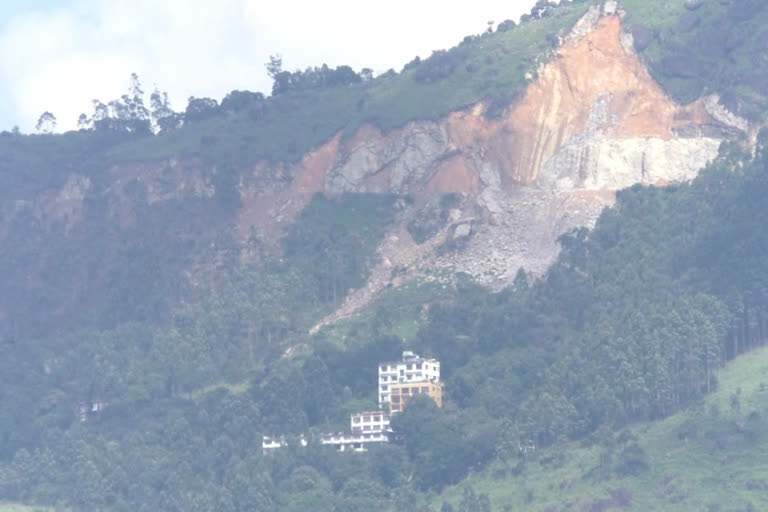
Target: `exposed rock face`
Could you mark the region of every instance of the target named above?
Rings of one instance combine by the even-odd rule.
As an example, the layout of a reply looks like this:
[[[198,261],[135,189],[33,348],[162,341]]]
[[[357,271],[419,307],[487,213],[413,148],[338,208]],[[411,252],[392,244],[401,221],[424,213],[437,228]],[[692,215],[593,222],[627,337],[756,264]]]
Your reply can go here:
[[[448,139],[443,127],[435,123],[414,123],[404,130],[400,130],[390,136],[366,140],[346,148],[342,158],[328,173],[325,185],[326,192],[335,193],[357,191],[380,191],[384,190],[399,194],[409,193],[414,186],[421,187],[434,172],[436,161],[444,156],[448,149]],[[385,173],[384,181],[374,179],[378,173]]]
[[[375,192],[409,195],[414,203],[400,212],[397,225],[380,247],[381,261],[367,286],[352,293],[342,308],[329,321],[355,311],[384,287],[393,283],[393,268],[408,269],[410,277],[437,266],[451,273],[462,271],[493,287],[511,282],[520,267],[542,273],[558,253],[557,237],[573,227],[593,225],[603,208],[613,203],[616,190],[638,183],[661,184],[689,179],[717,153],[721,140],[737,131],[749,129],[749,123],[724,109],[715,95],[685,107],[673,102],[655,82],[633,50],[639,36],[621,32],[621,7],[611,1],[589,10],[562,43],[552,60],[537,71],[521,100],[496,119],[487,119],[484,104],[452,113],[438,122],[415,122],[387,133],[366,125],[347,138],[339,134],[304,157],[297,165],[263,162],[241,173],[240,189],[243,202],[236,228],[243,241],[254,231],[277,235],[282,225],[293,220],[314,193]],[[186,196],[210,196],[214,192],[209,180],[216,169],[204,169],[199,162],[177,162],[172,160],[147,164],[128,164],[112,170],[112,200],[123,223],[132,222],[128,194],[135,183],[142,186],[150,203]],[[56,206],[46,209],[32,205],[3,205],[5,217],[10,218],[21,208],[35,208],[40,217],[76,222],[89,181],[75,176],[49,203]],[[428,239],[416,243],[405,228],[419,212],[448,192],[461,199],[433,230],[430,226]],[[398,271],[395,286],[404,278]]]
[[[708,114],[716,121],[726,126],[734,128],[738,130],[745,131],[749,130],[749,125],[748,121],[728,111],[724,106],[720,104],[720,97],[716,94],[706,96],[703,100],[704,106]]]
[[[540,70],[537,80],[531,83],[524,97],[498,120],[485,119],[483,105],[451,114],[440,122],[417,122],[385,135],[371,128],[340,145],[337,160],[326,168],[325,192],[378,191],[409,193],[423,203],[436,194],[459,193],[465,199],[450,223],[430,240],[418,246],[399,225],[397,236],[381,245],[382,261],[409,268],[412,272],[437,267],[464,272],[493,287],[509,284],[521,267],[540,274],[553,261],[559,249],[557,238],[572,227],[593,225],[603,208],[614,203],[615,191],[639,183],[659,185],[691,179],[709,161],[716,157],[723,137],[748,127],[711,99],[684,106],[674,103],[657,84],[634,52],[632,37],[622,32],[619,7],[610,2],[601,9],[593,7],[565,40],[554,59]],[[352,293],[343,307],[329,321],[353,312],[365,303],[386,280],[386,269],[380,268],[366,289]],[[461,238],[461,249],[446,252],[431,250]]]
[[[591,33],[600,19],[602,15],[600,7],[596,5],[590,7],[587,13],[576,23],[567,37],[566,42],[572,43],[577,42]]]
[[[501,186],[507,190],[522,184],[541,183],[539,173],[550,174],[576,159],[596,172],[604,168],[600,154],[609,155],[611,163],[632,167],[618,170],[628,176],[647,176],[641,179],[616,180],[608,176],[592,179],[593,184],[581,183],[586,188],[623,187],[641,180],[653,184],[655,175],[664,182],[688,177],[711,157],[715,139],[721,139],[730,127],[745,129],[743,122],[725,114],[715,99],[684,107],[674,103],[652,79],[640,60],[623,43],[619,16],[599,16],[599,10],[592,9],[560,50],[554,60],[543,68],[537,81],[531,84],[525,97],[498,121],[484,118],[484,106],[453,113],[441,122],[415,122],[385,135],[370,126],[340,145],[337,139],[328,144],[338,145],[336,159],[325,168],[324,190],[331,193],[350,191],[385,191],[395,193],[417,193],[435,182],[432,192],[475,192],[484,186]],[[679,172],[659,159],[651,160],[652,172],[640,173],[634,154],[671,154],[683,148],[688,154],[677,159],[687,161],[683,175],[666,176],[667,172]],[[304,180],[303,169],[299,169],[297,180]],[[452,176],[460,183],[451,186]],[[682,138],[691,139],[681,145]]]
[[[55,197],[51,197],[41,204],[42,213],[41,217],[48,222],[63,221],[67,231],[83,217],[83,202],[92,185],[90,178],[83,176],[74,174],[69,176],[64,186]]]

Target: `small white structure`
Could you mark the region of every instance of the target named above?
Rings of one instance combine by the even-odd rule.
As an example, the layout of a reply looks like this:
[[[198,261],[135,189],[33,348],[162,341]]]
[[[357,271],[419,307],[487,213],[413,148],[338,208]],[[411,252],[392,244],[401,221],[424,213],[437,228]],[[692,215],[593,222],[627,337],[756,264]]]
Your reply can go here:
[[[106,409],[108,405],[106,402],[98,400],[91,401],[81,401],[79,404],[79,417],[81,422],[86,422],[91,418],[99,415]]]
[[[367,451],[369,445],[377,443],[384,443],[390,441],[386,432],[372,432],[370,433],[346,433],[330,434],[324,435],[321,439],[321,445],[327,445],[334,446],[340,451],[345,451],[350,450],[359,452],[363,451]]]
[[[286,436],[268,436],[264,435],[262,441],[262,449],[265,454],[270,451],[288,446],[290,444],[286,438]],[[303,433],[298,438],[298,445],[302,447],[306,447],[308,445],[308,441]]]
[[[530,453],[534,453],[536,449],[534,440],[524,440],[526,441],[518,440],[518,448],[521,453],[526,454]]]
[[[264,435],[262,442],[262,449],[264,453],[287,446],[287,443],[284,436],[277,437],[269,436]]]
[[[379,383],[378,393],[379,401],[379,407],[388,411],[391,398],[391,394],[390,385],[398,383],[425,382],[436,383],[440,381],[440,362],[435,359],[423,359],[418,355],[411,351],[404,351],[402,355],[402,362],[398,362],[380,363],[378,371],[379,377],[378,379]]]

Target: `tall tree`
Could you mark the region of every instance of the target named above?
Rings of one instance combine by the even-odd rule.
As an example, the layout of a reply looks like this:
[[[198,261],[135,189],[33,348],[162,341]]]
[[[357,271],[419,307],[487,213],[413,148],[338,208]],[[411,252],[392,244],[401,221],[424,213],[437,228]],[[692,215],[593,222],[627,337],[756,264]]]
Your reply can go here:
[[[39,116],[36,126],[36,131],[47,134],[47,133],[51,133],[56,130],[57,125],[57,121],[55,116],[51,112],[47,111]]]

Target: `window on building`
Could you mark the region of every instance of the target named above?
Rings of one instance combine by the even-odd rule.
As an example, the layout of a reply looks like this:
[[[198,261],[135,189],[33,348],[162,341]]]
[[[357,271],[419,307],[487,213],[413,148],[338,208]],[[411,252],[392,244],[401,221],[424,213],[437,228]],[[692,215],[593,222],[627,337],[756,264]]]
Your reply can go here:
[[[428,393],[429,389],[428,387],[422,387],[421,389],[421,393]]]

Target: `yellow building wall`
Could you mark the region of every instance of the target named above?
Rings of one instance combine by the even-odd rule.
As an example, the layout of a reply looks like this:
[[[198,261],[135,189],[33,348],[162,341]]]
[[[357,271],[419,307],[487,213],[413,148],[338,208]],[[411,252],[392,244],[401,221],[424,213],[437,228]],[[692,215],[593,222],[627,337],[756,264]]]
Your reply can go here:
[[[435,383],[429,382],[412,382],[410,383],[398,383],[390,385],[391,394],[390,395],[390,413],[402,412],[405,408],[410,397],[419,394],[426,394],[431,397],[438,407],[442,407],[444,390],[444,386],[442,382]]]

